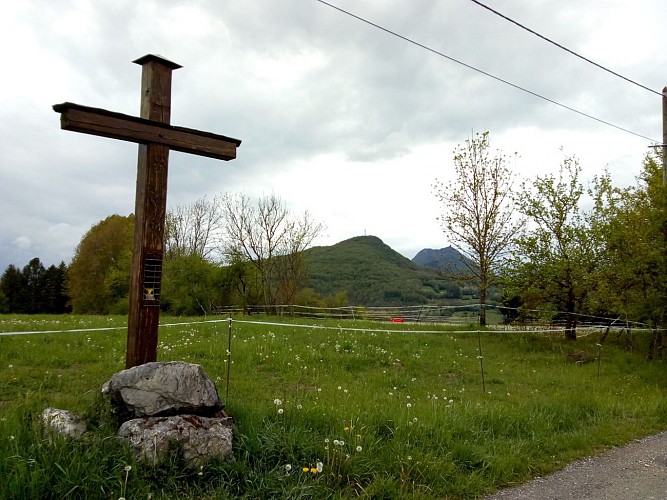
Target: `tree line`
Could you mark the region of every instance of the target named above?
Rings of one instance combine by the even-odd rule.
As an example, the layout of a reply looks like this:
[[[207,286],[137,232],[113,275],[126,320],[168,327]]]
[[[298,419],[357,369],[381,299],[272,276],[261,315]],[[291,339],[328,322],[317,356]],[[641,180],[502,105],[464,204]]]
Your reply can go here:
[[[244,194],[222,194],[210,200],[204,197],[189,205],[179,206],[169,211],[166,217],[161,309],[165,312],[181,315],[206,314],[219,307],[232,305],[246,308],[250,305],[296,304],[300,301],[313,302],[313,290],[304,290],[307,274],[303,253],[325,226],[313,220],[308,212],[294,215],[277,195],[252,198]],[[129,280],[135,216],[112,215],[92,226],[82,238],[69,265],[62,264],[45,269],[37,257],[21,270],[11,264],[0,278],[0,312],[34,313],[126,314],[128,310]]]
[[[433,192],[443,206],[440,220],[443,230],[454,246],[469,260],[468,271],[457,278],[474,280],[479,289],[482,306],[481,320],[484,325],[485,294],[492,285],[501,287],[507,318],[513,321],[564,320],[566,338],[575,340],[578,318],[585,314],[607,319],[609,323],[624,324],[639,322],[655,330],[654,348],[661,347],[667,300],[667,189],[663,184],[662,165],[657,155],[647,154],[635,185],[624,188],[614,186],[609,172],[605,170],[584,187],[580,180],[581,167],[576,156],[565,156],[557,173],[538,175],[514,187],[514,177],[502,152],[491,150],[488,131],[474,136],[454,150],[455,179],[447,183],[436,181]]]
[[[58,314],[70,312],[69,297],[66,288],[68,269],[63,261],[58,266],[52,265],[45,269],[39,258],[33,258],[21,269],[13,265],[8,266],[0,278],[0,313],[18,313],[33,314],[37,313]]]

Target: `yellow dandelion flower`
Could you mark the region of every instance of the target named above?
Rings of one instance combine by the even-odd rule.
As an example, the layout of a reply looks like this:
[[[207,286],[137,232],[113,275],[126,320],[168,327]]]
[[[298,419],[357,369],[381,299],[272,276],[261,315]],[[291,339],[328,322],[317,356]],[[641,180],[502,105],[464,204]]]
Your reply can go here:
[[[315,467],[311,467],[313,468],[310,468],[310,472],[314,474],[316,474],[318,472],[316,468]]]

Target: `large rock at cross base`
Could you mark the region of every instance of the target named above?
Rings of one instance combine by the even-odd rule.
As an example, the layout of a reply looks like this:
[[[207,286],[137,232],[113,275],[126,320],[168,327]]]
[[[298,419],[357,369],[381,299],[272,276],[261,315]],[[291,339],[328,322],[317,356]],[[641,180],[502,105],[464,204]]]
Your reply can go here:
[[[224,408],[214,384],[199,365],[182,362],[151,362],[118,372],[102,388],[102,392],[115,408],[122,420],[147,416],[166,416],[180,414],[193,414],[211,417]]]
[[[118,436],[128,440],[131,445],[138,460],[143,460],[155,464],[160,462],[166,457],[170,443],[176,443],[189,466],[196,467],[200,466],[210,459],[216,457],[227,459],[232,458],[232,443],[233,433],[229,418],[210,418],[193,415],[178,415],[167,417],[154,417],[130,420],[122,424],[118,432]]]

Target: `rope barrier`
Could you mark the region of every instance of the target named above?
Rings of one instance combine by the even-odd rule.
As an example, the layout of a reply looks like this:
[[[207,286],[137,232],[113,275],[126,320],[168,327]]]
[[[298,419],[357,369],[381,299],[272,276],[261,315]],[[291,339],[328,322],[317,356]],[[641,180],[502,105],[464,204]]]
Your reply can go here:
[[[21,331],[16,331],[0,332],[0,336],[22,335],[41,334],[71,333],[94,332],[104,331],[121,330],[128,329],[126,324],[121,326],[113,327],[83,328],[58,330],[43,330]],[[159,327],[186,326],[196,324],[225,322],[229,320],[225,319],[217,319],[215,320],[209,320],[190,322],[168,323],[160,324]]]
[[[0,332],[0,336],[22,335],[41,334],[68,333],[90,332],[97,331],[105,331],[126,329],[127,325],[119,327],[110,327],[83,329],[50,330],[22,331]]]
[[[375,333],[394,333],[436,334],[440,333],[461,334],[474,333],[478,330],[452,330],[447,328],[450,324],[443,323],[441,329],[430,329],[368,328],[350,327],[338,325],[334,326],[285,323],[266,321],[260,321],[240,320],[229,317],[222,319],[167,323],[159,324],[159,327],[173,327],[232,322],[244,324],[249,324],[307,329],[349,331]],[[77,333],[122,330],[127,328],[127,325],[113,327],[83,328],[58,330],[41,330],[0,332],[0,336],[68,333]],[[553,328],[532,328],[510,329],[498,328],[491,325],[485,331],[507,334],[524,333],[551,334],[563,333],[565,327]],[[588,325],[576,327],[577,337],[585,337],[597,331],[608,328],[608,325]],[[620,325],[616,329],[631,331],[644,330],[649,330],[649,328],[630,328]],[[401,323],[405,325],[410,323]]]

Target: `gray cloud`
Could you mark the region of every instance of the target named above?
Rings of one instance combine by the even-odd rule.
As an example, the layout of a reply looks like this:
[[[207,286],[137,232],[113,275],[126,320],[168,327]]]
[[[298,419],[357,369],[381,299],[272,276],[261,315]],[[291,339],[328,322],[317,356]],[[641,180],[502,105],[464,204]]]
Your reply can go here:
[[[148,52],[158,53],[185,66],[174,73],[171,123],[242,138],[237,160],[227,163],[175,153],[171,155],[168,203],[181,204],[222,191],[278,192],[290,205],[317,212],[329,228],[331,240],[347,238],[377,226],[380,237],[405,253],[449,244],[434,222],[437,207],[423,205],[407,224],[401,218],[429,196],[433,179],[451,174],[451,149],[476,131],[491,130],[493,145],[509,153],[520,151],[517,176],[556,167],[561,156],[559,145],[581,156],[590,175],[609,164],[614,176],[637,172],[648,142],[571,113],[408,43],[314,1],[265,2],[256,0],[206,1],[189,4],[180,1],[52,2],[29,0],[6,7],[0,26],[3,48],[3,90],[0,101],[0,269],[11,263],[22,265],[36,255],[48,264],[70,259],[81,236],[93,224],[113,213],[127,214],[133,211],[136,158],[136,145],[61,131],[51,105],[65,100],[132,114],[138,113],[140,68],[130,62]],[[338,0],[334,3],[455,58],[538,93],[650,137],[660,138],[660,98],[600,71],[466,1],[417,0],[394,2]],[[659,42],[666,13],[659,0],[640,0],[627,7],[597,0],[581,4],[542,0],[493,6],[521,22],[554,39],[648,85],[662,89],[666,56]],[[404,186],[397,200],[386,198],[392,185]],[[383,179],[382,190],[372,186],[382,171],[396,177]],[[355,178],[371,184],[356,186]]]

